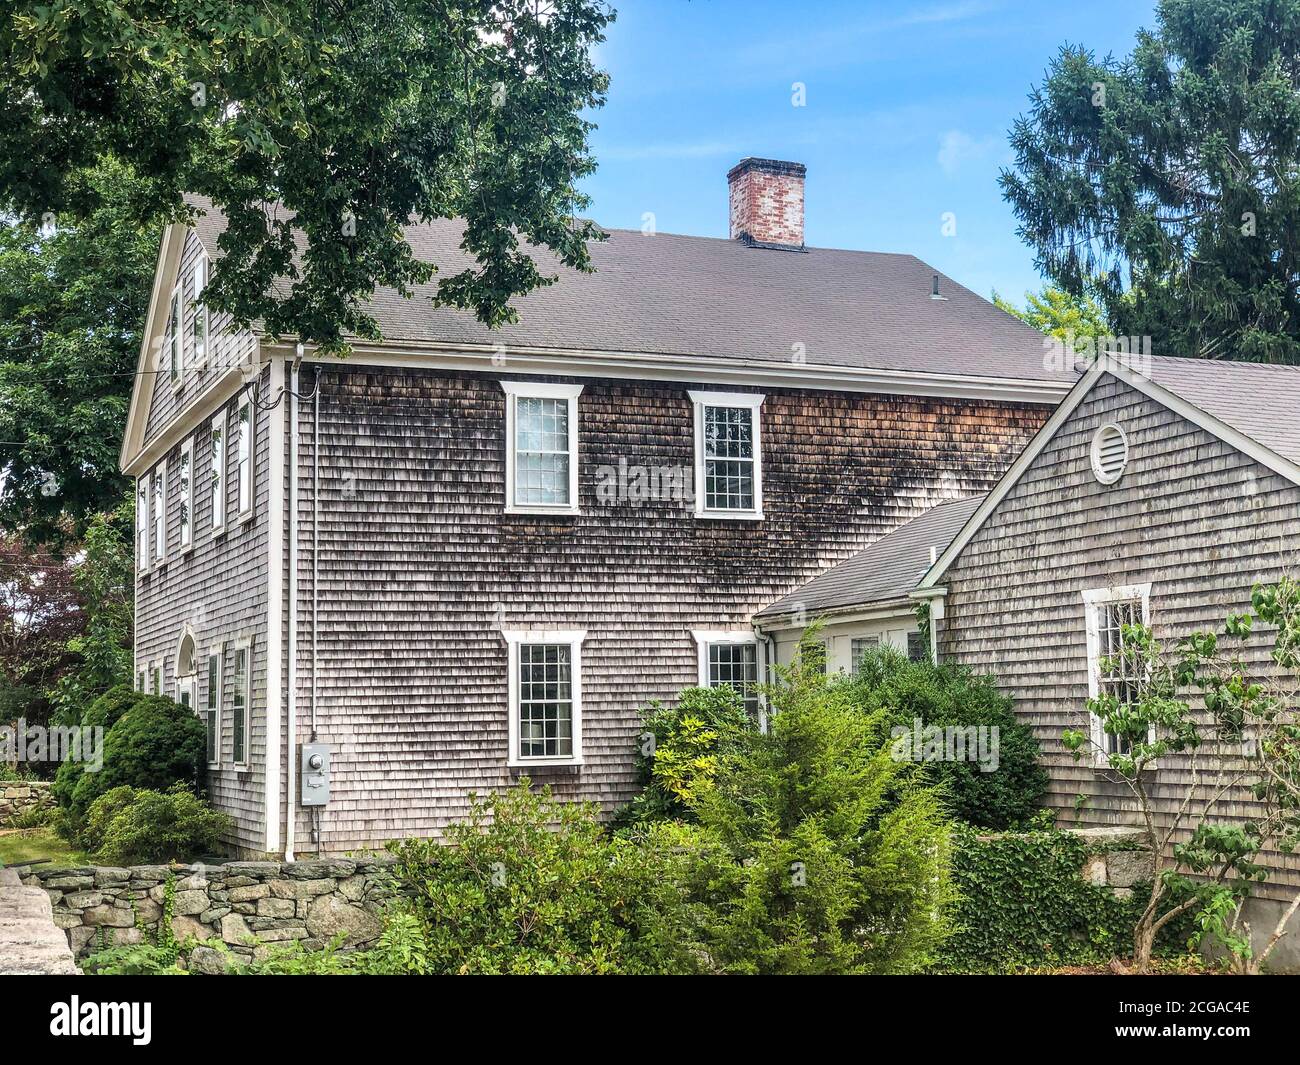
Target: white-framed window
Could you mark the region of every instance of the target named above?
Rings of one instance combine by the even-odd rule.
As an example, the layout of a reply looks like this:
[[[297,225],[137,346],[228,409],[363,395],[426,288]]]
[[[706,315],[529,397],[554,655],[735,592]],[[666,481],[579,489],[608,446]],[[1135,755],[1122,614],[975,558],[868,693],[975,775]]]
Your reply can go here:
[[[136,561],[138,570],[145,573],[149,568],[150,514],[149,510],[150,496],[150,475],[145,475],[137,478],[136,515]],[[144,690],[142,684],[140,690]]]
[[[870,636],[853,637],[850,644],[851,668],[854,673],[861,672],[863,657],[867,652],[877,650],[881,643],[879,634]]]
[[[178,282],[171,295],[169,321],[165,346],[169,378],[173,388],[179,388],[183,381],[183,292],[182,285]]]
[[[193,470],[193,443],[191,437],[182,443],[179,454],[178,473],[178,522],[181,553],[187,552],[193,545],[193,490],[192,486]]]
[[[220,644],[210,649],[206,659],[206,688],[204,710],[204,719],[206,731],[207,764],[214,769],[220,766],[222,698],[222,667],[223,649]]]
[[[164,561],[166,554],[166,464],[164,460],[156,466],[151,475],[150,499],[153,528],[153,560],[155,564]]]
[[[201,301],[203,292],[206,286],[208,267],[207,254],[200,254],[195,261],[193,269],[193,296],[191,330],[192,334],[193,364],[197,367],[205,366],[208,350],[208,309]]]
[[[252,691],[251,642],[245,639],[234,643],[232,651],[231,674],[230,672],[232,715],[232,762],[238,767],[246,767],[248,763],[248,751],[250,710]]]
[[[731,686],[741,698],[747,712],[756,720],[760,720],[761,709],[758,692],[761,675],[761,656],[759,643],[753,632],[699,630],[692,632],[697,644],[699,667],[699,684],[703,687]]]
[[[913,662],[922,662],[930,660],[930,649],[928,641],[920,631],[915,630],[907,633],[906,638],[906,653],[909,660]]]
[[[137,671],[136,680],[136,690],[145,694],[147,686],[147,672],[144,668]]]
[[[156,695],[161,695],[162,691],[162,666],[158,663],[152,663],[150,667],[151,683],[150,693]]]
[[[237,516],[241,522],[251,516],[253,505],[253,419],[251,398],[246,391],[241,396],[236,408],[234,454],[237,491]]]
[[[211,502],[212,530],[214,534],[224,530],[226,504],[225,445],[227,414],[224,409],[210,422],[210,470],[209,489]]]
[[[581,700],[582,659],[581,650],[586,630],[520,630],[502,632],[508,650],[509,745],[508,764],[512,766],[545,765],[577,765],[582,763]]]
[[[1122,704],[1138,698],[1140,679],[1132,674],[1132,666],[1123,656],[1125,645],[1124,626],[1149,625],[1150,583],[1082,590],[1086,618],[1089,694],[1092,699],[1105,694],[1114,695]],[[1107,755],[1126,752],[1126,741],[1112,734],[1103,733],[1101,718],[1090,714],[1090,732],[1097,763],[1105,766]],[[1108,662],[1112,669],[1104,668]]]
[[[689,395],[694,406],[695,514],[699,517],[744,519],[762,519],[761,406],[765,398],[762,394],[713,392],[690,390]]]
[[[579,508],[578,475],[578,398],[584,386],[513,381],[501,381],[506,398],[506,511],[513,513],[576,513]]]

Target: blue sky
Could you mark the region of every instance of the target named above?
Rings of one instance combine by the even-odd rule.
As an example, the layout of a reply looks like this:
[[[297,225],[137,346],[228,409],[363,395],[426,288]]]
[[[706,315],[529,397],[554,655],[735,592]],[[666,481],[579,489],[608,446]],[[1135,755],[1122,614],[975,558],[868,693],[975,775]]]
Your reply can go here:
[[[796,0],[614,0],[619,15],[596,58],[613,77],[608,105],[597,113],[593,147],[601,168],[584,186],[593,198],[592,217],[611,227],[640,228],[644,212],[653,212],[659,231],[710,236],[727,236],[725,171],[746,154],[806,163],[806,241],[813,245],[913,253],[986,297],[993,288],[1017,300],[1041,283],[996,183],[999,168],[1011,162],[1005,134],[1061,43],[1082,43],[1100,53],[1128,54],[1137,28],[1154,23],[1149,0],[1097,0],[1069,5],[1046,0],[913,0],[800,3]],[[806,85],[806,107],[791,106],[793,82]],[[956,216],[956,236],[940,232],[945,211]]]

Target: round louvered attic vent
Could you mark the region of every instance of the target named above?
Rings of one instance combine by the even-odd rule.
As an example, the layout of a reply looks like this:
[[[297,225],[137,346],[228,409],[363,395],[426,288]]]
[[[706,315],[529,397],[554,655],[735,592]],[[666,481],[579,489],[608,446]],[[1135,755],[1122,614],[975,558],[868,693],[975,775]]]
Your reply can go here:
[[[1123,473],[1128,461],[1129,447],[1125,433],[1115,424],[1107,424],[1098,429],[1093,438],[1091,448],[1091,460],[1094,474],[1101,483],[1108,485],[1116,483]]]

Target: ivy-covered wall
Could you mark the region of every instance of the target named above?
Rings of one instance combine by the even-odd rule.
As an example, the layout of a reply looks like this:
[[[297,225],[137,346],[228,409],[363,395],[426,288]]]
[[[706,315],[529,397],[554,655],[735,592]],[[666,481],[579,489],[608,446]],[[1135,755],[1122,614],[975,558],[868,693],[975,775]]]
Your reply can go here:
[[[1007,972],[1037,967],[1099,963],[1129,952],[1134,924],[1144,900],[1143,886],[1151,881],[1153,865],[1148,837],[1140,829],[1104,828],[1065,831],[1055,830],[990,834],[963,825],[954,829],[953,875],[963,898],[956,916],[957,928],[944,947],[935,971],[957,973]],[[1168,936],[1170,942],[1186,941],[1177,929]]]

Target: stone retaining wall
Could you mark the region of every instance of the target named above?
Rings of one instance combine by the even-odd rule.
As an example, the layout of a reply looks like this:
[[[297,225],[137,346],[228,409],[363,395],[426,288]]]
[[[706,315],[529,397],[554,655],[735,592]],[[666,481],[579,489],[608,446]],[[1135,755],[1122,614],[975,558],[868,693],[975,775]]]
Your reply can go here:
[[[387,871],[395,859],[386,854],[355,859],[343,858],[288,863],[266,862],[234,862],[218,865],[139,866],[130,868],[86,867],[55,869],[34,866],[25,877],[25,884],[42,887],[52,902],[55,925],[65,930],[73,953],[81,958],[99,948],[101,937],[107,944],[126,945],[141,942],[157,928],[169,876],[174,888],[172,930],[179,940],[220,941],[234,954],[251,961],[263,958],[277,945],[299,940],[306,949],[319,949],[342,933],[345,947],[360,947],[375,941],[382,929],[379,913],[393,891]],[[190,967],[197,972],[220,972],[225,963],[216,950],[199,948],[191,954]]]
[[[1153,845],[1150,837],[1144,829],[1128,827],[1105,827],[1084,829],[1069,829],[1070,833],[1084,840],[1087,854],[1081,873],[1084,879],[1096,885],[1109,887],[1114,894],[1121,897],[1131,896],[1134,885],[1151,881],[1154,875]]]
[[[49,782],[41,781],[9,781],[0,783],[0,828],[12,827],[20,817],[36,810],[51,809],[56,805]]]

